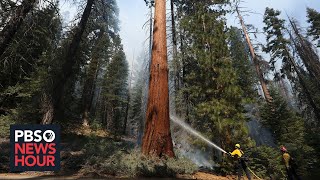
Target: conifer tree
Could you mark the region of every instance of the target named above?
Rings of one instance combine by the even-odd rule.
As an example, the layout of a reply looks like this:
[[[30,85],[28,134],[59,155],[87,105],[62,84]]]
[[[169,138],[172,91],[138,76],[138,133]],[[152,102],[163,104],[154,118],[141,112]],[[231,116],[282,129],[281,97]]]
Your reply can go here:
[[[43,97],[43,115],[41,123],[44,124],[51,124],[54,119],[58,119],[59,112],[57,111],[60,107],[61,102],[65,86],[68,80],[72,74],[72,70],[76,62],[76,55],[79,51],[79,47],[81,42],[81,38],[85,31],[89,17],[90,17],[91,11],[95,0],[88,0],[80,21],[78,25],[74,30],[75,31],[73,35],[70,43],[68,44],[67,49],[63,54],[63,60],[61,67],[57,72],[53,75],[52,84],[48,84]]]
[[[254,77],[253,67],[249,59],[249,54],[247,46],[242,35],[241,30],[235,27],[231,27],[228,32],[229,37],[228,41],[230,46],[230,55],[232,59],[232,62],[233,66],[237,73],[237,80],[238,84],[241,88],[244,93],[244,98],[248,98],[246,99],[249,100],[257,96],[257,94],[254,89],[254,85],[256,80]]]
[[[1,58],[0,69],[0,112],[8,113],[10,109],[16,109],[19,104],[24,104],[22,109],[30,112],[27,117],[33,118],[33,122],[39,118],[39,102],[42,85],[50,67],[54,53],[61,36],[61,18],[56,11],[58,4],[51,4],[40,8],[35,8],[32,13],[28,14],[14,36],[11,44],[7,48],[6,52],[4,52]]]
[[[107,130],[111,132],[116,135],[120,135],[122,133],[122,129],[125,117],[124,115],[126,110],[127,99],[128,75],[128,66],[121,42],[120,36],[119,36],[114,39],[114,45],[113,54],[110,62],[108,65],[106,73],[104,76],[102,95],[105,100],[106,110],[105,118],[106,117],[105,121],[107,126]]]
[[[189,95],[188,102],[192,105],[190,108],[189,118],[192,126],[204,133],[208,137],[224,149],[232,148],[236,142],[240,142],[245,146],[250,142],[245,124],[242,102],[243,92],[239,84],[237,74],[233,65],[233,61],[230,57],[230,53],[227,44],[227,37],[224,17],[225,13],[223,8],[227,1],[184,1],[182,5],[184,14],[180,21],[180,28],[184,29],[183,40],[184,47],[183,78],[184,87],[182,91]],[[221,153],[217,152],[213,155],[221,161]],[[216,6],[220,8],[214,10],[211,8]]]
[[[317,10],[311,8],[307,8],[307,11],[308,23],[310,23],[310,26],[308,30],[308,35],[309,35],[313,36],[313,40],[319,40],[320,38],[320,13],[316,11]],[[318,46],[320,46],[320,43],[318,43]]]
[[[6,23],[6,25],[0,32],[0,58],[12,41],[17,31],[18,31],[22,24],[24,20],[28,14],[36,5],[38,3],[37,0],[25,0],[20,3],[22,4],[18,6],[14,12],[16,12],[10,16],[9,15],[10,19],[8,23]]]
[[[261,108],[261,116],[263,124],[270,129],[272,133],[275,138],[278,145],[285,145],[289,150],[292,156],[295,157],[295,161],[299,163],[299,171],[304,174],[307,174],[306,168],[310,168],[316,164],[314,160],[316,154],[313,149],[309,144],[310,142],[306,141],[306,136],[307,132],[304,125],[304,121],[299,114],[292,109],[288,108],[287,103],[279,94],[277,90],[273,89],[271,92],[271,94],[274,99],[272,103],[266,104]]]

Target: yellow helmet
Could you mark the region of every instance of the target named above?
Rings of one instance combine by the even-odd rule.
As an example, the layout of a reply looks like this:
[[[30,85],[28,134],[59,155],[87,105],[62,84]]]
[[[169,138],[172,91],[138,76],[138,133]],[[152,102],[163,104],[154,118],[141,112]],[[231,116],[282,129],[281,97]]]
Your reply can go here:
[[[236,144],[235,146],[236,148],[240,148],[240,144]]]

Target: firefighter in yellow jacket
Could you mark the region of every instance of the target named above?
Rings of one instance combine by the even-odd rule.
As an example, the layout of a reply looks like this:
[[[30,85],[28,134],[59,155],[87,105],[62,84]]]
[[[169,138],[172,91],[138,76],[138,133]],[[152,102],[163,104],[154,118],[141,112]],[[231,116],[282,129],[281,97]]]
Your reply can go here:
[[[293,159],[290,155],[287,150],[284,146],[281,146],[280,151],[281,149],[282,154],[282,158],[285,165],[288,178],[288,180],[292,180],[296,179],[299,180],[301,179],[297,174],[294,166]]]
[[[248,179],[251,180],[251,175],[247,166],[244,159],[242,158],[244,154],[244,153],[240,148],[240,144],[236,144],[235,146],[235,150],[233,152],[229,152],[229,156],[230,155],[235,158],[235,170],[237,171],[238,179],[239,180],[241,179],[242,175],[242,170],[244,170]]]

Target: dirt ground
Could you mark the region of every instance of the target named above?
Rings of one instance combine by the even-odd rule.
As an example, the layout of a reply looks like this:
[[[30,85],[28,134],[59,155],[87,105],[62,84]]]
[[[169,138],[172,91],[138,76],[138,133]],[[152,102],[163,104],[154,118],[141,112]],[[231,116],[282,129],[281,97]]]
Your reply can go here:
[[[1,173],[0,175],[0,179],[29,179],[29,180],[36,179],[58,179],[56,180],[65,179],[104,179],[102,178],[84,177],[76,175],[64,176],[55,175],[54,173],[50,172],[25,172],[21,173]],[[161,180],[185,179],[189,179],[208,180],[231,180],[235,179],[237,178],[228,176],[230,177],[215,176],[217,175],[201,172],[199,172],[193,175],[186,175],[188,176],[181,175],[176,178],[161,178]],[[155,178],[136,178],[139,179],[157,179]],[[106,178],[109,179],[113,179],[111,178]]]

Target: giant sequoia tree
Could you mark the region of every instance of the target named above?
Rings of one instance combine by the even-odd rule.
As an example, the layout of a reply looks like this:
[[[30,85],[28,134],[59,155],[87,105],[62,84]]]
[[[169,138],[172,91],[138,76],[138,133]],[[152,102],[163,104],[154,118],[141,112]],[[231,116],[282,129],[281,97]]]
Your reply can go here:
[[[170,130],[169,111],[169,103],[168,80],[167,50],[166,35],[166,0],[155,0],[155,12],[153,37],[152,58],[150,69],[149,95],[147,108],[146,121],[142,147],[142,152],[145,154],[150,154],[154,153],[158,156],[166,155],[170,156],[174,156],[173,147]]]

